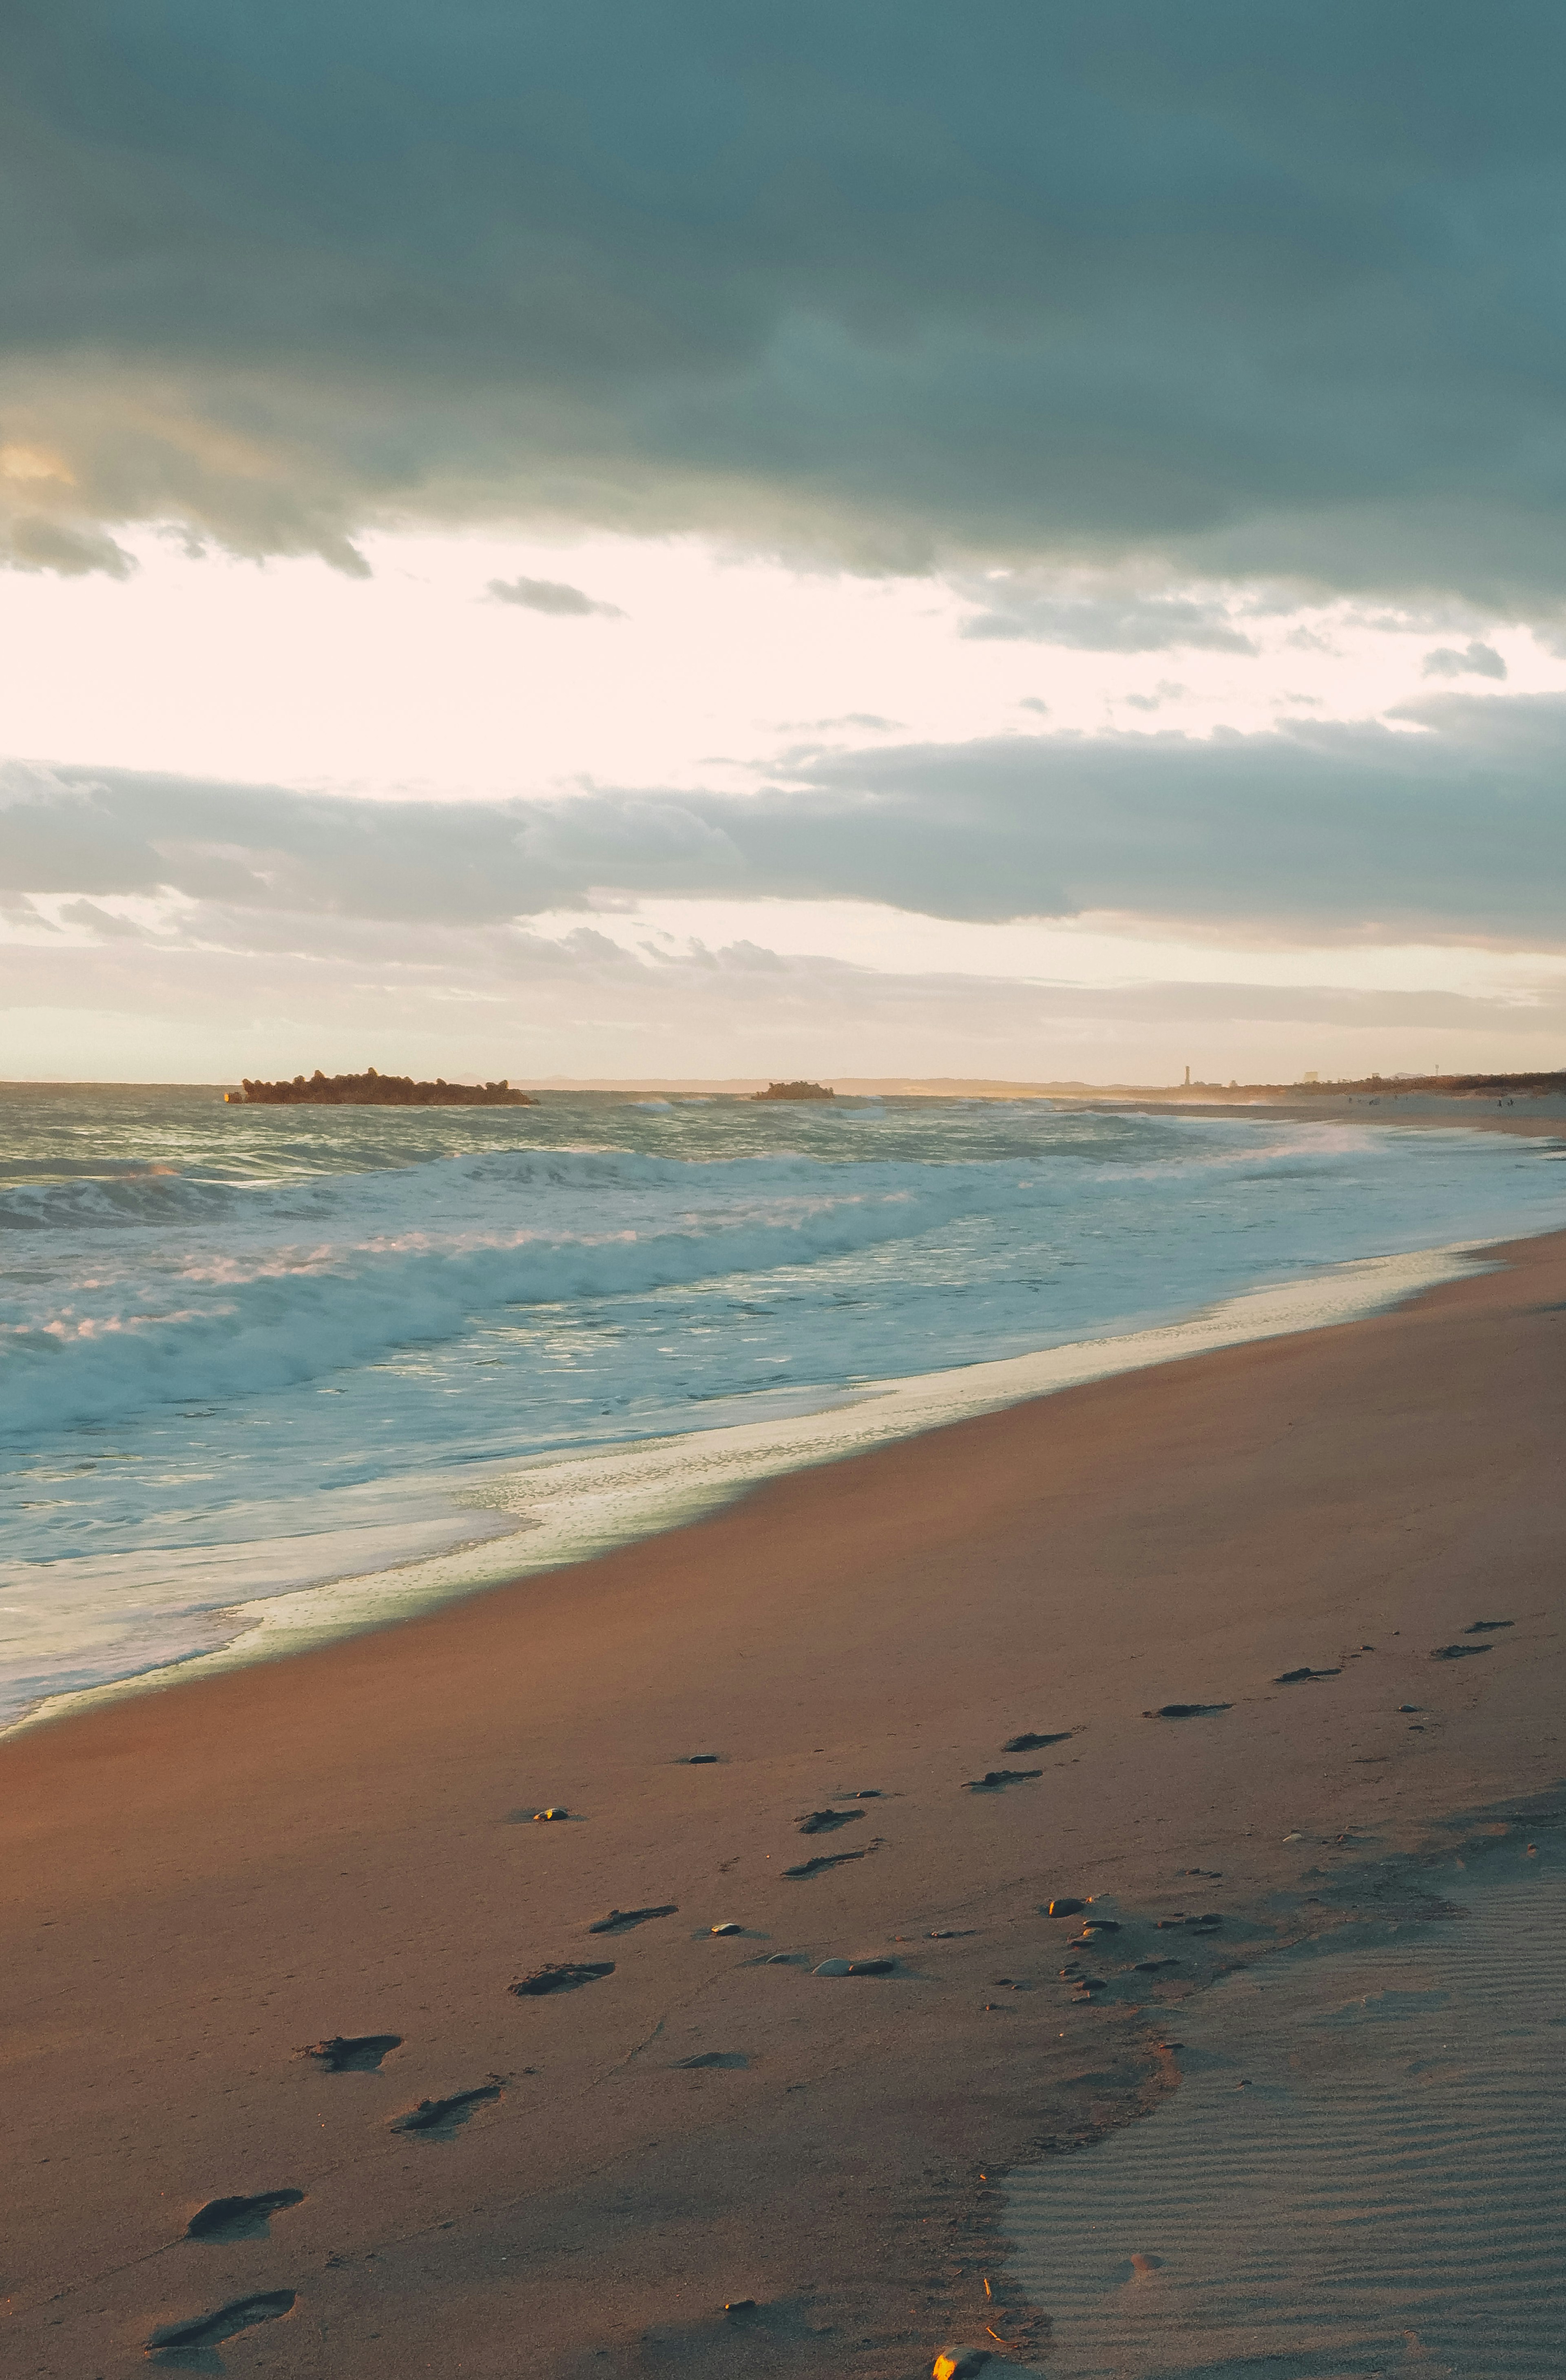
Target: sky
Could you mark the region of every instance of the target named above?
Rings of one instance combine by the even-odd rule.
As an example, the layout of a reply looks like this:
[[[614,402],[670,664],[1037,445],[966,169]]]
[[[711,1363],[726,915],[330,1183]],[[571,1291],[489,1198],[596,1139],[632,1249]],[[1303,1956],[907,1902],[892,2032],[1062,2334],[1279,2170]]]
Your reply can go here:
[[[1168,1082],[1560,1066],[1566,1055],[1566,18],[1541,5],[1126,0],[732,6],[242,0],[18,0],[0,22],[0,1075],[215,1081],[337,1067],[527,1080],[816,1075]]]

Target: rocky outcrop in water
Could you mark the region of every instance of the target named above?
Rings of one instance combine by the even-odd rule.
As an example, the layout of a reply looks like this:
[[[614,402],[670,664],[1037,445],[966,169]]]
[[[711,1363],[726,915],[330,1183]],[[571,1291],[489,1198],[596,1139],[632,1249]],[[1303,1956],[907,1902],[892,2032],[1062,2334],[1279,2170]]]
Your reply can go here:
[[[240,1091],[225,1093],[226,1104],[303,1104],[422,1107],[451,1105],[472,1106],[533,1106],[540,1102],[529,1094],[511,1087],[505,1079],[476,1086],[382,1075],[371,1067],[361,1075],[343,1075],[328,1077],[318,1068],[311,1075],[271,1083],[243,1079]]]

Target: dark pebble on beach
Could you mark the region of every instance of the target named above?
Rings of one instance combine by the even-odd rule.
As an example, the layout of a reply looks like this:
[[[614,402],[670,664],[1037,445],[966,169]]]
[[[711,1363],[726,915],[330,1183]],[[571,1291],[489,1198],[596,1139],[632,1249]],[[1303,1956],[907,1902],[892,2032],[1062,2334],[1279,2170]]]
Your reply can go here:
[[[1064,1918],[1078,1914],[1084,1910],[1086,1903],[1080,1899],[1069,1897],[1053,1898],[1048,1904],[1046,1913],[1051,1917]]]

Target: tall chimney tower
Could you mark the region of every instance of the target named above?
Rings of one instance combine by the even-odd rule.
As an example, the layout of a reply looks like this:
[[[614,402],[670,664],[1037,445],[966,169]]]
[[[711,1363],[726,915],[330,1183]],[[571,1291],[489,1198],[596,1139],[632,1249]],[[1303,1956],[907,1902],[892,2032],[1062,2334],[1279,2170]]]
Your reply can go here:
[[[1191,1071],[1188,1063],[1184,1069],[1184,1087],[1189,1087],[1191,1081]]]

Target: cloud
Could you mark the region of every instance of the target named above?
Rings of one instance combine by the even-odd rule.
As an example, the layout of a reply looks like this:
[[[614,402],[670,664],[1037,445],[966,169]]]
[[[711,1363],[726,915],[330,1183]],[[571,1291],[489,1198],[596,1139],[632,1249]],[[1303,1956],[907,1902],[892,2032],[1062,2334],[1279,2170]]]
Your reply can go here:
[[[1506,662],[1499,652],[1480,640],[1473,639],[1464,650],[1439,648],[1431,650],[1425,659],[1422,674],[1427,677],[1451,678],[1467,673],[1504,680],[1508,674]]]
[[[1001,596],[992,608],[967,619],[960,632],[965,638],[1032,640],[1094,651],[1143,652],[1187,646],[1252,655],[1258,650],[1253,640],[1233,625],[1220,604],[1182,598],[1117,594],[1066,596],[1024,587]]]
[[[95,528],[24,514],[5,524],[0,563],[24,571],[50,571],[62,576],[76,577],[98,573],[121,581],[130,577],[137,566],[134,560],[109,535]]]
[[[250,914],[476,925],[578,906],[601,894],[851,899],[976,921],[1107,910],[1307,935],[1357,933],[1497,938],[1553,948],[1563,940],[1558,887],[1566,872],[1566,697],[1478,697],[1430,694],[1384,725],[1293,720],[1256,735],[1014,735],[959,744],[910,744],[797,754],[752,795],[684,788],[587,788],[569,797],[447,802],[375,799],[70,767],[0,771],[0,892],[96,897],[164,892]]]
[[[807,0],[761,18],[693,1],[588,0],[554,12],[395,0],[249,11],[63,0],[0,19],[1,431],[30,474],[0,480],[28,528],[11,531],[11,555],[44,567],[109,567],[117,526],[166,518],[246,554],[312,552],[361,570],[355,535],[377,522],[495,516],[705,532],[837,556],[860,568],[917,566],[941,553],[1155,560],[1192,574],[1305,573],[1341,586],[1455,589],[1496,606],[1566,596],[1566,349],[1554,332],[1566,188],[1559,105],[1566,21],[1546,0],[1382,0],[1258,10],[1246,0],[1172,11],[1160,0],[991,0],[978,17],[926,0]]]
[[[87,930],[101,940],[146,940],[146,929],[134,921],[84,898],[79,898],[63,905],[56,914],[60,923]]]
[[[616,606],[593,600],[571,585],[520,577],[509,582],[492,578],[487,590],[491,601],[515,605],[552,616],[599,616],[622,619],[625,614]]]

